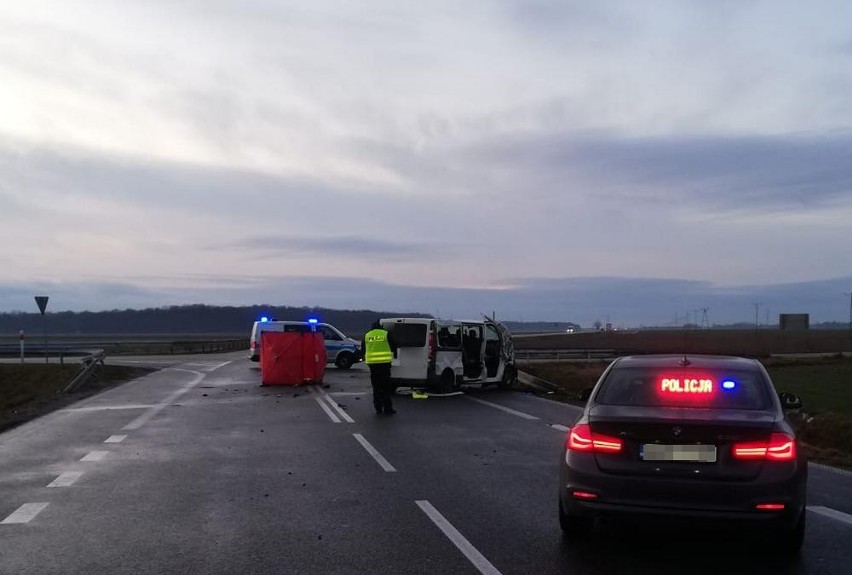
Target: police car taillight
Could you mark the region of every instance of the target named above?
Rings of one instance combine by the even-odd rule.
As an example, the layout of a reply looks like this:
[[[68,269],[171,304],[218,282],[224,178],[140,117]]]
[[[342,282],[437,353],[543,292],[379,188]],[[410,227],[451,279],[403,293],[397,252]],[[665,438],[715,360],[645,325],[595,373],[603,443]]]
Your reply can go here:
[[[578,424],[570,429],[568,433],[567,444],[567,448],[572,451],[587,452],[606,454],[613,454],[620,453],[623,447],[623,441],[619,438],[591,432],[589,424]]]
[[[796,459],[796,443],[795,439],[783,433],[772,433],[768,441],[744,442],[733,444],[732,451],[735,458],[741,460],[791,461]]]

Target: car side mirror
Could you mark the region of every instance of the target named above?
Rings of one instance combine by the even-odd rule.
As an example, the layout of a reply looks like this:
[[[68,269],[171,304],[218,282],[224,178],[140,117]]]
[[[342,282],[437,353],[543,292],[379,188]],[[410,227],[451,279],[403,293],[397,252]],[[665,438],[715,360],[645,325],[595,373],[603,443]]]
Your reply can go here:
[[[782,409],[789,410],[801,409],[803,404],[801,398],[794,394],[786,392],[781,392],[778,394],[782,405]]]
[[[577,397],[579,401],[586,402],[590,397],[593,390],[593,388],[586,388],[584,389],[578,393]]]

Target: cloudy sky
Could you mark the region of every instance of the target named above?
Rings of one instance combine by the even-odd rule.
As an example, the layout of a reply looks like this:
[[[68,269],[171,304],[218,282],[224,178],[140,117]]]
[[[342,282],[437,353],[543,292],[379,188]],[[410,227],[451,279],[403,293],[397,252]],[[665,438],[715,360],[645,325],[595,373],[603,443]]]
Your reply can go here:
[[[709,306],[711,322],[751,321],[781,312],[811,312],[813,321],[848,319],[852,272],[852,4],[847,1],[717,0],[692,1],[440,0],[426,2],[315,0],[306,3],[277,0],[30,0],[0,4],[0,312],[36,310],[32,295],[48,294],[52,311],[109,309],[202,303],[221,305],[273,304],[420,311],[448,317],[477,317],[481,311],[516,320],[612,321],[618,325],[665,324]]]

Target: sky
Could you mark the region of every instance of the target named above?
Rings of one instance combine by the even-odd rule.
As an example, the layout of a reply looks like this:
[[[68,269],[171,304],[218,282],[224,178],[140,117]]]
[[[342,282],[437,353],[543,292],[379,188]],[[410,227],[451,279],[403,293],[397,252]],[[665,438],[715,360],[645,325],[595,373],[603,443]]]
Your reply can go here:
[[[724,0],[558,0],[346,1],[219,0],[31,0],[0,5],[0,312],[36,310],[33,295],[50,295],[49,311],[92,311],[191,304],[232,305],[264,304],[424,312],[450,318],[473,318],[488,312],[509,320],[610,322],[623,326],[675,324],[708,307],[709,322],[777,321],[777,313],[811,313],[811,322],[849,320],[852,270],[852,4],[846,1]]]

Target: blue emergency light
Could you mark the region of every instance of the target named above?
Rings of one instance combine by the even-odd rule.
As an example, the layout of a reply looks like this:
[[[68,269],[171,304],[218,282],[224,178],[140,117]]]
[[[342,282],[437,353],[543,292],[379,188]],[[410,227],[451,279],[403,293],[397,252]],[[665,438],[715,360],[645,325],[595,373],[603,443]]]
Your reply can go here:
[[[734,390],[736,387],[736,382],[732,380],[725,380],[722,384],[722,388],[728,391]]]
[[[260,322],[264,322],[264,323],[269,321],[268,317],[267,316],[263,316],[260,318]]]

